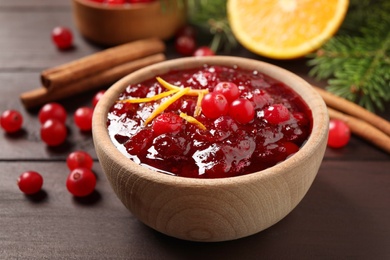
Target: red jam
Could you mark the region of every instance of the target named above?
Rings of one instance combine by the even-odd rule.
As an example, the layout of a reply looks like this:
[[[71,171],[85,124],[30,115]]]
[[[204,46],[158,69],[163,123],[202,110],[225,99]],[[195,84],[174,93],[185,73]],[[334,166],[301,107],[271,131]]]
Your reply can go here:
[[[307,139],[311,131],[311,112],[302,99],[289,87],[256,71],[249,71],[234,67],[206,66],[202,68],[170,72],[160,76],[163,80],[181,88],[189,87],[193,90],[208,89],[209,93],[204,96],[185,94],[144,124],[159,106],[167,102],[173,94],[151,102],[141,98],[151,97],[169,91],[154,78],[138,84],[128,86],[120,96],[119,101],[112,106],[108,115],[107,126],[110,137],[120,151],[135,162],[160,172],[178,176],[200,178],[214,178],[231,177],[256,172],[277,164],[298,151]],[[145,102],[126,102],[137,99]],[[182,114],[190,116],[190,119],[183,117]],[[195,112],[199,107],[199,103],[201,108],[200,112]]]

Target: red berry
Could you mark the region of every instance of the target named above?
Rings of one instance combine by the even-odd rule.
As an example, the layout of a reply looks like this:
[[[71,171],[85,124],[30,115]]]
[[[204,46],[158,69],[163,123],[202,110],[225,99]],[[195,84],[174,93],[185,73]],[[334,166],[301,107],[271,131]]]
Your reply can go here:
[[[219,82],[215,87],[213,91],[214,92],[224,95],[228,102],[229,103],[233,102],[233,101],[239,97],[240,93],[238,88],[236,84],[232,82]]]
[[[67,165],[70,170],[73,170],[77,168],[83,168],[92,169],[93,164],[93,160],[91,156],[87,152],[81,151],[74,151],[68,155],[66,161]]]
[[[88,107],[81,107],[77,109],[74,114],[74,119],[75,123],[80,130],[85,131],[90,131],[92,128],[92,123],[93,109]]]
[[[154,119],[152,127],[153,130],[155,135],[156,136],[167,133],[171,133],[174,134],[180,132],[181,128],[183,125],[183,119],[178,115],[174,113],[170,112],[167,112],[160,115]]]
[[[210,47],[204,46],[200,46],[202,47],[197,48],[193,54],[193,56],[200,56],[198,57],[205,56],[213,56],[215,55],[214,51],[209,48]]]
[[[289,109],[282,104],[276,104],[268,107],[264,110],[264,117],[269,123],[274,124],[278,124],[286,121],[289,120],[290,116]]]
[[[229,114],[235,121],[239,123],[244,124],[251,122],[254,118],[255,114],[255,110],[253,104],[248,99],[240,98],[235,100],[231,103],[229,110]]]
[[[23,116],[18,111],[14,110],[7,110],[2,113],[0,120],[1,127],[8,133],[13,133],[18,131],[21,129],[23,122]]]
[[[52,146],[56,146],[62,144],[65,140],[67,136],[67,130],[65,124],[56,119],[48,119],[42,124],[40,132],[41,138],[47,145]]]
[[[56,119],[63,123],[65,123],[67,115],[67,113],[64,107],[58,103],[52,102],[53,103],[48,103],[43,106],[40,110],[38,115],[39,121],[40,121],[42,125],[46,120],[51,119]]]
[[[178,30],[176,34],[176,38],[180,37],[181,36],[186,36],[190,37],[194,39],[196,38],[196,31],[194,27],[189,25],[187,25],[183,27]]]
[[[202,113],[207,117],[211,119],[215,119],[219,117],[227,114],[229,110],[229,105],[227,100],[224,95],[221,94],[216,92],[212,92],[207,94],[203,97],[201,104]]]
[[[105,90],[100,90],[102,91],[98,91],[94,96],[92,100],[92,104],[94,108],[95,107],[99,101],[103,96],[105,92]]]
[[[69,192],[73,195],[77,197],[82,197],[86,196],[90,194],[94,191],[96,183],[96,177],[94,173],[89,169],[85,168],[77,168],[73,170],[72,170],[68,176],[66,182],[66,186]]]
[[[331,119],[329,123],[329,132],[328,141],[327,143],[329,147],[335,148],[339,148],[343,147],[348,144],[351,134],[349,126],[344,122],[340,120],[335,119]]]
[[[52,32],[52,39],[56,46],[60,49],[67,49],[71,47],[72,45],[73,37],[72,33],[68,28],[59,26],[60,27],[55,27]]]
[[[43,183],[43,179],[41,175],[37,172],[33,171],[28,171],[23,173],[18,177],[17,184],[20,190],[27,195],[34,194],[40,191],[42,187]]]
[[[194,38],[187,36],[179,36],[175,41],[175,48],[178,53],[184,55],[192,55],[194,52],[196,47],[196,43]]]

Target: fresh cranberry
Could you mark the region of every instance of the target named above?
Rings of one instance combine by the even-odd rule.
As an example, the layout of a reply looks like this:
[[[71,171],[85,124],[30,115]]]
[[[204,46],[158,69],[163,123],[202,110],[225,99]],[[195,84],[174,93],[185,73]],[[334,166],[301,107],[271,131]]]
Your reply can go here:
[[[51,119],[56,119],[63,123],[65,123],[67,117],[67,113],[65,109],[61,104],[54,102],[50,103],[48,103],[43,106],[39,111],[38,117],[41,124],[43,124],[46,120]]]
[[[67,130],[65,124],[60,121],[56,119],[48,119],[42,124],[40,132],[41,138],[47,145],[52,146],[57,146],[63,143],[65,140],[67,136]]]
[[[103,96],[105,94],[105,90],[101,90],[97,92],[93,97],[92,102],[92,106],[95,107],[96,107],[96,106],[99,101]]]
[[[89,169],[85,168],[77,168],[73,170],[72,170],[68,176],[66,182],[66,186],[69,192],[73,195],[77,197],[82,197],[86,196],[90,194],[94,191],[96,184],[96,177],[94,173]]]
[[[219,82],[215,87],[213,90],[213,92],[219,93],[223,95],[224,95],[228,102],[229,103],[233,102],[233,101],[239,97],[240,93],[238,88],[236,84],[232,82]]]
[[[246,124],[250,122],[254,119],[255,113],[254,106],[248,99],[240,98],[235,100],[231,103],[229,110],[229,114],[235,121],[240,123],[242,124]]]
[[[329,147],[336,148],[340,148],[346,146],[350,140],[351,132],[349,127],[344,121],[336,119],[331,119],[329,123],[329,132],[328,139],[327,143]]]
[[[92,123],[93,109],[88,107],[81,107],[77,109],[74,114],[74,121],[78,128],[82,131],[90,131],[92,128]]]
[[[194,38],[187,36],[179,36],[175,41],[175,48],[177,52],[178,53],[184,55],[192,55],[194,52],[196,48],[196,43]]]
[[[180,132],[181,129],[183,125],[183,119],[178,115],[172,112],[167,112],[161,114],[153,120],[152,128],[154,132],[155,136],[161,135],[162,134],[169,133],[174,134]]]
[[[288,111],[287,107],[282,104],[276,104],[268,107],[264,110],[264,119],[268,121],[269,123],[274,124],[279,124],[289,120],[290,116],[289,109]]]
[[[189,25],[187,25],[179,29],[176,33],[176,38],[177,38],[181,36],[186,36],[190,37],[194,39],[196,38],[196,31],[194,27]]]
[[[221,94],[216,92],[212,92],[207,94],[203,97],[201,104],[202,111],[203,113],[207,118],[214,119],[227,114],[229,110],[229,105],[227,100],[224,95]]]
[[[198,57],[207,56],[214,56],[215,54],[215,52],[208,47],[206,46],[202,46],[198,48],[194,51],[193,56],[200,56]]]
[[[37,172],[33,171],[26,171],[20,175],[17,181],[17,184],[20,190],[24,193],[28,195],[34,194],[40,191],[42,187],[43,183],[43,179],[41,175]]]
[[[68,155],[66,161],[67,165],[70,170],[73,170],[77,168],[85,168],[92,169],[93,164],[93,160],[91,156],[91,155],[84,151],[74,151]]]
[[[67,49],[71,47],[72,47],[73,35],[70,29],[67,29],[69,28],[58,26],[60,27],[55,27],[52,32],[52,39],[56,46],[60,49]]]
[[[19,112],[15,110],[7,110],[3,112],[0,118],[0,123],[5,132],[9,133],[13,133],[18,131],[21,129],[23,122],[23,117],[20,112]]]

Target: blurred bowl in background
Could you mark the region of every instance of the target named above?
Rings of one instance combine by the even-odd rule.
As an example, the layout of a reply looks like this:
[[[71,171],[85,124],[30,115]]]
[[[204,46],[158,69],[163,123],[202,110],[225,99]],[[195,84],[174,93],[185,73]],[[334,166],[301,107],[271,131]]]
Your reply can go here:
[[[72,0],[73,4],[73,14],[76,25],[82,35],[89,40],[95,43],[106,46],[113,46],[140,39],[151,37],[157,37],[164,40],[173,37],[177,30],[186,24],[186,10],[185,1],[179,0],[175,0],[153,1],[149,3],[124,4],[120,5],[109,5],[102,3],[97,3],[90,0]]]

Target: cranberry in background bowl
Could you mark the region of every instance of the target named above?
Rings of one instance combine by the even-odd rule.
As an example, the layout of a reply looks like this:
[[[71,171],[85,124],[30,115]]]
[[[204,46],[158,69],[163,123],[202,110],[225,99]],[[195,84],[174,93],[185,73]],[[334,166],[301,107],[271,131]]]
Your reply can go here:
[[[96,151],[101,165],[115,193],[132,214],[145,224],[164,234],[185,240],[211,242],[237,239],[257,233],[277,223],[293,210],[303,198],[310,187],[317,173],[323,158],[326,146],[328,129],[328,116],[326,107],[322,99],[310,85],[298,76],[281,68],[259,61],[235,57],[213,56],[211,57],[192,57],[166,61],[145,68],[130,74],[113,85],[99,102],[94,111],[92,132]],[[183,70],[202,67],[206,64],[210,66],[228,66],[259,72],[279,81],[291,88],[305,102],[311,113],[311,132],[303,146],[297,152],[280,163],[260,171],[233,177],[207,179],[175,176],[158,172],[134,162],[118,149],[111,139],[107,127],[107,119],[110,109],[129,85],[139,83],[176,70]]]
[[[165,1],[153,0],[135,1],[125,0],[121,1],[95,0],[72,0],[73,16],[77,27],[82,35],[91,41],[104,46],[113,46],[126,43],[132,41],[152,37],[156,37],[165,40],[173,37],[177,30],[183,26],[186,22],[186,8],[182,0]]]

